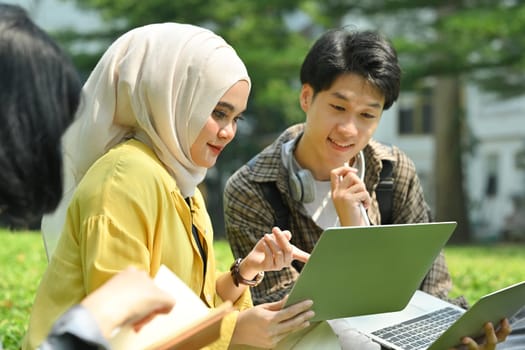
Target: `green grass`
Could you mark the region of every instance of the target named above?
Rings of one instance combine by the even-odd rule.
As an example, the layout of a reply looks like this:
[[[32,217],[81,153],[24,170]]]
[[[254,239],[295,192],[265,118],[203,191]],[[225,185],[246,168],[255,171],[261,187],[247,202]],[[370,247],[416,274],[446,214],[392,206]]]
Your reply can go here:
[[[471,304],[478,300],[481,296],[514,283],[525,280],[525,244],[490,244],[492,245],[472,246],[448,246],[445,250],[445,254],[454,285],[451,296],[464,295]]]
[[[40,235],[29,233],[19,233],[13,234],[0,230],[0,340],[3,344],[5,349],[17,349],[21,338],[24,334],[35,292],[39,281],[47,265],[47,261],[42,240]]]
[[[41,235],[27,232],[13,234],[5,231],[0,231],[0,338],[5,350],[12,350],[17,349],[26,327],[33,298],[40,279],[47,265]],[[505,286],[525,279],[525,245],[515,245],[493,244],[494,245],[462,246],[450,246],[445,249],[445,253],[454,284],[451,296],[463,295],[472,303],[483,295]],[[222,271],[227,271],[233,259],[227,242],[218,240],[215,244],[215,252],[217,260],[217,268]]]

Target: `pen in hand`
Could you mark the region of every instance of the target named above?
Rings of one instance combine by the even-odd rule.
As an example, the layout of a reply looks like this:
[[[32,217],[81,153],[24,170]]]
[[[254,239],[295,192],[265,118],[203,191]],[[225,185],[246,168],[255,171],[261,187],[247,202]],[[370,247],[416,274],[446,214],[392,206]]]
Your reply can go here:
[[[365,225],[366,226],[370,226],[370,224],[367,213],[361,201],[359,204],[360,209]]]
[[[370,226],[370,224],[368,216],[362,202],[359,203],[359,208],[365,224],[365,226]],[[349,165],[348,161],[343,164],[348,167]],[[363,180],[362,178],[361,180]]]

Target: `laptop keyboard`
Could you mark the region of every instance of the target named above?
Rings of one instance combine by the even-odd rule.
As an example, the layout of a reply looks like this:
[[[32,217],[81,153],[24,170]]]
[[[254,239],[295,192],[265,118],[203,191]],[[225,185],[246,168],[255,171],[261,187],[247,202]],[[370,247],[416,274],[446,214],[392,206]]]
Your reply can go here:
[[[371,333],[405,350],[425,349],[429,346],[462,315],[462,312],[451,307],[446,307],[435,311],[413,319],[391,326],[379,330]]]

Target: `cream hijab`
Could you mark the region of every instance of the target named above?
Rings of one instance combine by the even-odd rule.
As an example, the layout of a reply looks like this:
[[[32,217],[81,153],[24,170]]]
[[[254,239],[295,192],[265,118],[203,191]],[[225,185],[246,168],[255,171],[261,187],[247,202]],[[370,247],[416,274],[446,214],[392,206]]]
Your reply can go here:
[[[230,87],[240,80],[250,81],[245,66],[232,47],[221,38],[207,29],[187,24],[165,23],[144,26],[129,31],[114,42],[104,54],[84,85],[82,100],[74,122],[62,137],[64,172],[64,192],[61,202],[54,213],[44,216],[41,227],[49,260],[51,256],[63,227],[68,206],[76,187],[90,166],[107,151],[127,137],[135,137],[150,146],[174,178],[184,197],[193,196],[196,186],[204,179],[207,169],[195,165],[190,156],[190,148],[219,100]]]

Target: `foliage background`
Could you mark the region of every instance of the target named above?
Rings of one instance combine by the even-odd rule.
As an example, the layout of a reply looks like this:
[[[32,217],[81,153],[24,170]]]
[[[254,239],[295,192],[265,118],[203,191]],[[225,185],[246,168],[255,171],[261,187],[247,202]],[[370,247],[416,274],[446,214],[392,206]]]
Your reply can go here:
[[[247,120],[231,147],[227,148],[206,180],[209,207],[218,235],[222,235],[222,187],[226,178],[272,139],[278,131],[303,118],[297,102],[299,65],[312,42],[325,29],[342,25],[351,25],[358,29],[373,28],[388,34],[398,50],[404,71],[403,90],[427,88],[428,81],[433,81],[435,90],[444,90],[439,79],[453,79],[451,86],[459,87],[449,99],[436,101],[437,105],[451,106],[447,113],[437,116],[436,120],[450,122],[458,132],[458,136],[438,144],[448,144],[457,155],[455,162],[442,162],[438,176],[449,180],[436,182],[441,187],[434,192],[446,195],[445,205],[437,210],[437,218],[466,222],[466,217],[456,217],[468,203],[468,198],[461,197],[462,175],[461,155],[475,146],[463,137],[469,126],[462,123],[462,105],[457,103],[461,85],[473,80],[506,96],[523,92],[525,65],[525,2],[516,0],[442,0],[438,1],[400,0],[364,0],[355,5],[348,1],[282,0],[249,1],[243,0],[191,0],[179,1],[157,0],[64,0],[99,11],[106,25],[93,32],[79,33],[66,30],[52,34],[73,54],[76,65],[86,77],[106,47],[118,36],[132,27],[154,22],[169,21],[187,22],[206,26],[224,36],[237,50],[246,63],[254,83]],[[35,290],[47,264],[39,234],[0,232],[0,336],[6,349],[16,349],[25,329]],[[464,295],[472,302],[488,292],[525,279],[523,245],[493,245],[489,246],[448,246],[445,250],[455,285],[451,295]],[[225,241],[218,241],[216,245],[219,268],[226,270],[232,258]],[[99,51],[83,50],[93,44]],[[460,187],[458,191],[449,190],[452,183]],[[449,195],[456,192],[458,197],[451,201]],[[445,133],[435,135],[436,139],[442,138]]]
[[[476,146],[464,117],[462,90],[466,83],[473,81],[504,96],[511,96],[522,92],[525,85],[525,2],[516,0],[442,0],[438,1],[400,0],[365,0],[357,2],[334,0],[273,0],[257,1],[235,0],[192,0],[178,1],[156,0],[62,0],[99,13],[105,24],[93,32],[81,33],[65,30],[54,35],[73,54],[76,66],[86,75],[90,72],[104,49],[119,35],[131,28],[154,22],[173,21],[190,23],[207,27],[222,35],[238,52],[246,64],[254,83],[246,121],[231,146],[226,149],[216,167],[209,173],[205,185],[209,190],[208,202],[216,232],[221,236],[223,231],[222,202],[222,187],[229,175],[271,141],[280,130],[304,119],[298,104],[299,80],[299,67],[306,52],[315,39],[326,29],[343,26],[359,29],[373,29],[385,33],[393,42],[398,51],[403,70],[402,91],[428,89],[435,91],[434,108],[436,156],[435,185],[434,215],[437,221],[458,221],[458,227],[452,240],[467,241],[472,237],[468,210],[471,204],[463,188],[464,179],[463,154],[474,151]],[[83,48],[94,46],[100,49],[88,51]],[[451,202],[448,193],[455,193],[455,198]]]
[[[5,231],[0,231],[0,287],[0,341],[6,350],[13,350],[18,349],[19,343],[25,332],[31,307],[36,289],[47,265],[47,261],[40,234],[32,232],[22,232],[15,234]],[[454,284],[451,296],[464,295],[471,304],[481,296],[508,285],[525,280],[525,257],[523,245],[503,245],[461,246],[446,246],[445,253]],[[232,255],[227,242],[223,240],[215,241],[215,248],[218,270],[227,271],[233,259]]]

